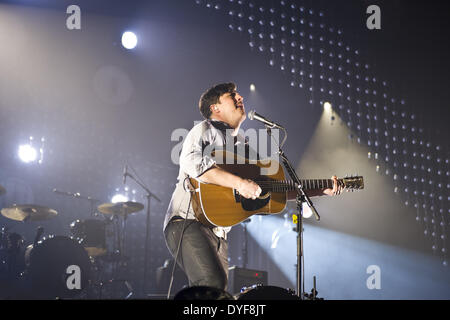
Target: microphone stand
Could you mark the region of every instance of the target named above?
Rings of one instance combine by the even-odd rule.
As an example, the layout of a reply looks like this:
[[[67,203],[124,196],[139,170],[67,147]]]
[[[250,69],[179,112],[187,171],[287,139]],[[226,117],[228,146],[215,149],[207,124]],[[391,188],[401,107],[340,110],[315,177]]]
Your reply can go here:
[[[307,204],[315,216],[316,220],[319,221],[320,217],[311,200],[304,190],[301,182],[294,168],[282,149],[281,149],[285,142],[287,137],[287,133],[284,127],[278,126],[285,132],[285,136],[281,144],[282,145],[278,145],[278,153],[282,160],[283,165],[291,178],[296,184],[297,188],[296,205],[297,203],[298,216],[296,229],[297,233],[297,259],[296,272],[297,287],[296,289],[297,295],[302,301],[304,296],[302,286],[302,267],[303,245],[303,203]],[[274,126],[265,125],[268,135],[271,136],[271,130]]]
[[[147,270],[148,252],[148,248],[152,248],[149,245],[149,237],[150,215],[150,203],[151,198],[153,198],[159,202],[161,202],[161,201],[157,196],[153,194],[145,184],[128,172],[124,174],[129,177],[135,181],[147,194],[146,193],[147,203],[147,208],[146,231],[145,248],[144,246],[145,254],[144,262],[143,291],[144,295],[146,291],[147,275]],[[134,168],[130,166],[133,170],[133,171],[137,172]]]

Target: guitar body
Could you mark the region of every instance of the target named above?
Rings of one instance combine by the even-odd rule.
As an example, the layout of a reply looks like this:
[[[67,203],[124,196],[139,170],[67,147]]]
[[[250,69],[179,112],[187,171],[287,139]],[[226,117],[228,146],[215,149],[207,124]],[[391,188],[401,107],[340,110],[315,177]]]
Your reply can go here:
[[[263,191],[260,196],[254,200],[245,198],[239,195],[235,189],[220,186],[212,184],[202,183],[194,179],[190,179],[191,184],[196,190],[193,194],[192,205],[196,218],[205,225],[210,227],[214,227],[218,226],[227,227],[238,224],[256,214],[274,214],[282,212],[286,206],[287,196],[286,192]],[[250,179],[254,181],[263,180],[285,180],[285,175],[282,167],[278,162],[273,160],[253,161],[254,163],[250,163],[248,159],[243,158],[225,151],[216,151],[215,156],[223,159],[222,163],[226,163],[225,159],[227,155],[235,160],[233,164],[217,164],[217,166],[229,172],[246,179]],[[268,168],[272,166],[271,172],[276,172],[271,175],[261,175],[261,168]],[[272,170],[274,167],[279,169]]]
[[[259,197],[254,200],[244,198],[234,189],[211,184],[202,183],[195,179],[189,178],[190,182],[195,191],[192,197],[192,208],[197,219],[206,226],[213,227],[221,226],[228,227],[238,224],[256,214],[276,214],[281,212],[286,208],[287,192],[297,190],[299,186],[291,181],[286,181],[283,169],[279,162],[272,160],[251,161],[229,152],[222,150],[215,152],[216,165],[221,168],[242,178],[252,180],[260,186],[262,191]],[[316,190],[328,188],[333,188],[333,179],[307,179],[299,181],[303,190]],[[353,176],[337,179],[337,183],[348,191],[360,190],[364,188],[364,180],[362,176]],[[272,173],[264,176],[262,172]],[[260,170],[264,168],[268,170]]]

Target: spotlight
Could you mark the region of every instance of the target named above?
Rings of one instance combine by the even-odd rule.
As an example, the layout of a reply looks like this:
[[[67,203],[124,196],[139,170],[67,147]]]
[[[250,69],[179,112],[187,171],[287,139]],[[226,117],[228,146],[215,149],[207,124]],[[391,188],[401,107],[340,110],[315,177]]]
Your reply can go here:
[[[254,92],[256,89],[255,85],[254,84],[250,84],[250,91]]]
[[[115,194],[111,199],[111,201],[112,203],[125,202],[129,201],[128,197],[122,194]]]
[[[123,33],[121,41],[122,41],[122,45],[127,49],[133,49],[136,47],[137,43],[137,37],[134,33],[130,31],[127,31]]]
[[[331,111],[332,107],[331,103],[327,102],[326,101],[323,105],[325,111]]]
[[[21,161],[27,163],[35,161],[37,157],[37,152],[35,148],[34,148],[29,144],[24,144],[26,145],[21,145],[19,146],[18,155]]]

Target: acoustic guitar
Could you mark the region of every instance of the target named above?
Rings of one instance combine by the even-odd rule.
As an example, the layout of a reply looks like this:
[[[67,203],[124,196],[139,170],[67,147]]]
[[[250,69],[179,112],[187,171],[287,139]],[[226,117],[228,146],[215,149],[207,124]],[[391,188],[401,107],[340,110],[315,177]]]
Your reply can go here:
[[[298,186],[292,181],[285,180],[284,170],[280,163],[274,160],[266,160],[250,161],[235,154],[231,154],[226,151],[216,151],[214,155],[217,159],[223,159],[217,166],[227,171],[246,179],[251,179],[261,187],[262,191],[259,197],[254,200],[244,198],[234,189],[212,184],[203,183],[193,178],[189,179],[194,190],[192,200],[192,206],[195,216],[200,222],[209,227],[229,227],[238,224],[255,214],[276,214],[281,212],[286,208],[287,192],[296,190]],[[333,179],[307,179],[301,181],[304,190],[308,190],[328,188],[333,188]],[[363,176],[355,176],[338,179],[339,184],[349,190],[358,190],[364,188]],[[276,168],[276,170],[269,170],[274,174],[261,175],[261,168]],[[224,159],[235,159],[229,165]]]

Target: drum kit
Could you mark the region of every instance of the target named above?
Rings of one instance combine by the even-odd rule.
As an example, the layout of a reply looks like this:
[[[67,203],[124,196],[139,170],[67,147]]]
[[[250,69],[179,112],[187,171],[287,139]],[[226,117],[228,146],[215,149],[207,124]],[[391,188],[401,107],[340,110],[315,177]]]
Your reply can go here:
[[[26,246],[24,237],[4,227],[0,230],[0,299],[127,299],[133,295],[133,288],[120,271],[126,270],[128,257],[124,255],[125,226],[128,216],[143,210],[144,204],[130,201],[96,205],[100,200],[54,189],[54,193],[89,200],[91,204],[91,219],[76,219],[69,225],[71,236],[51,235],[43,238],[44,229],[39,226],[33,242]],[[196,287],[183,289],[173,298],[176,300],[263,300],[268,299],[295,300],[299,299],[293,290],[270,286],[255,285],[243,288],[235,297],[222,290],[208,287]],[[38,222],[54,218],[59,214],[55,209],[33,204],[15,205],[1,209],[1,215],[8,219],[25,223]],[[305,294],[304,299],[318,299],[314,278],[314,287],[310,295]],[[6,193],[6,189],[0,185],[0,196]],[[110,271],[105,279],[106,270]],[[103,219],[94,218],[99,216]]]
[[[91,219],[77,219],[69,224],[71,236],[57,235],[50,235],[46,237],[42,237],[44,231],[43,227],[38,227],[34,241],[27,246],[24,239],[20,234],[11,232],[4,226],[0,231],[0,299],[68,299],[91,298],[96,299],[111,298],[128,298],[133,294],[133,290],[129,282],[119,275],[122,267],[126,266],[128,258],[124,255],[125,231],[126,221],[128,216],[144,209],[144,204],[132,201],[112,203],[105,203],[94,206],[101,201],[87,197],[83,197],[78,193],[74,194],[53,190],[56,193],[91,200]],[[57,216],[58,212],[54,209],[39,205],[31,204],[18,205],[14,204],[10,207],[1,209],[1,214],[8,219],[25,223],[36,222],[51,219]],[[117,281],[127,288],[128,294],[124,297],[117,296]],[[111,270],[110,278],[104,279],[105,270]],[[0,196],[6,193],[6,189],[0,185]],[[113,287],[113,291],[105,289]]]

